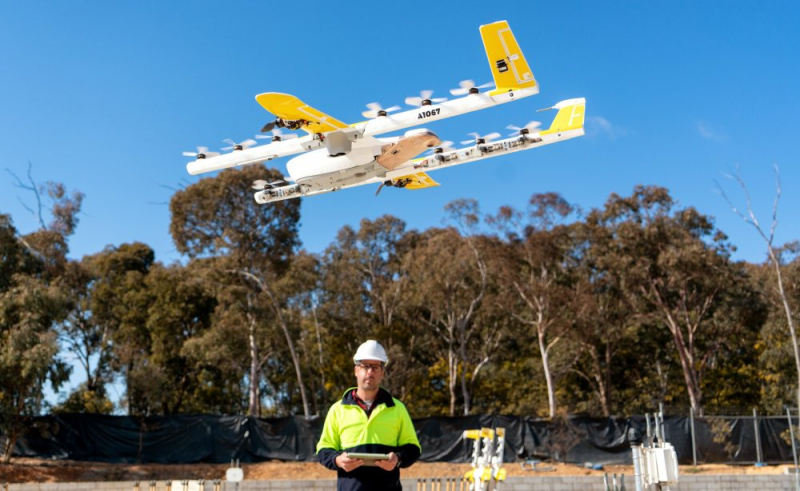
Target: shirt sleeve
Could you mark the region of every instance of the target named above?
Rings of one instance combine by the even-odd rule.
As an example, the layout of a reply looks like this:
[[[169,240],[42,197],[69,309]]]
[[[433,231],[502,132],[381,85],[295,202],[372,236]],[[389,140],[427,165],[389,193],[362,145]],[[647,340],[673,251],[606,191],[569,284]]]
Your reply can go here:
[[[317,446],[317,459],[322,465],[331,470],[337,470],[338,468],[335,463],[336,457],[342,453],[340,440],[339,436],[336,406],[335,404],[328,412],[323,428],[321,436]]]
[[[400,432],[398,440],[398,449],[397,453],[400,459],[400,468],[406,468],[417,462],[421,454],[421,447],[419,443],[413,423],[405,406],[401,403],[398,403],[401,410]]]

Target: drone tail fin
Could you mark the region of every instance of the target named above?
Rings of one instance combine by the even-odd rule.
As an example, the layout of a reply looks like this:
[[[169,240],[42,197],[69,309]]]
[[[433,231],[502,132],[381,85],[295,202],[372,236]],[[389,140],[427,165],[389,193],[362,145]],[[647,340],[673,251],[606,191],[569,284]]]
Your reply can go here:
[[[583,130],[585,115],[585,110],[586,102],[585,98],[576,98],[560,102],[551,108],[559,110],[551,126],[545,131],[540,133],[544,134],[559,133],[578,129]]]
[[[480,31],[496,87],[488,94],[493,95],[521,89],[533,89],[535,94],[539,92],[538,84],[506,20],[490,24],[481,26]]]

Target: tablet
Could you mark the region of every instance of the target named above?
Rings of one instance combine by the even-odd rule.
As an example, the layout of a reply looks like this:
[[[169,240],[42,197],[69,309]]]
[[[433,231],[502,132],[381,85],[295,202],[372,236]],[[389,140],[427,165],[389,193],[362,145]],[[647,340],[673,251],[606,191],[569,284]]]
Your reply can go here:
[[[387,460],[391,457],[387,454],[375,453],[352,453],[348,452],[347,454],[349,458],[354,459],[358,459],[368,461]]]

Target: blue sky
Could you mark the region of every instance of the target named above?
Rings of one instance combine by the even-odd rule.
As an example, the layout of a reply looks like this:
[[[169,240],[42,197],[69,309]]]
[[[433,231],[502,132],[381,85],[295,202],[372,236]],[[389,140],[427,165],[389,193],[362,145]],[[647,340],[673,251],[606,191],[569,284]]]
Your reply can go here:
[[[741,205],[739,188],[723,176],[740,166],[760,218],[769,222],[774,191],[773,164],[780,165],[783,187],[777,243],[800,239],[800,151],[796,86],[800,76],[800,2],[649,1],[645,2],[402,2],[110,2],[106,1],[50,2],[0,0],[0,142],[3,166],[22,176],[31,160],[35,179],[60,181],[87,194],[81,222],[70,244],[73,258],[94,253],[109,245],[141,240],[153,247],[162,262],[179,260],[168,233],[170,188],[199,180],[187,174],[181,152],[202,144],[219,149],[224,138],[251,138],[271,117],[253,100],[256,94],[269,91],[287,92],[346,122],[359,121],[366,102],[394,105],[426,88],[442,97],[462,79],[492,80],[477,27],[497,20],[508,19],[542,88],[539,96],[429,125],[445,140],[462,141],[470,131],[486,133],[541,118],[546,126],[554,114],[534,111],[572,97],[587,97],[587,137],[435,173],[441,187],[418,191],[387,189],[376,199],[373,186],[309,198],[303,201],[301,237],[307,250],[322,251],[343,225],[391,213],[420,229],[442,224],[444,205],[455,198],[475,197],[488,212],[506,203],[522,207],[532,193],[555,191],[585,209],[601,206],[611,193],[629,194],[636,184],[665,185],[679,202],[713,216],[739,249],[736,258],[761,262],[766,250],[754,232],[733,214],[715,187],[718,179]],[[23,233],[38,225],[17,199],[32,203],[32,197],[15,188],[9,174],[0,176],[0,212],[10,213]]]
[[[765,249],[754,232],[736,217],[714,188],[717,179],[738,199],[738,187],[723,176],[740,166],[761,219],[768,222],[774,193],[773,164],[779,164],[784,188],[777,242],[799,239],[800,179],[796,86],[800,75],[800,2],[519,2],[500,8],[489,3],[285,2],[0,2],[0,140],[3,166],[22,176],[31,160],[36,180],[58,180],[87,194],[81,223],[70,245],[73,258],[136,239],[152,246],[164,263],[179,259],[168,233],[170,188],[200,179],[187,174],[181,152],[202,144],[219,149],[224,138],[243,139],[253,136],[271,117],[253,99],[265,91],[289,92],[343,121],[358,121],[365,102],[396,104],[426,88],[441,96],[463,79],[491,80],[478,30],[481,24],[508,19],[542,87],[539,96],[430,125],[443,139],[459,141],[470,131],[486,133],[539,118],[547,125],[554,114],[534,111],[570,97],[587,97],[587,137],[435,173],[441,187],[418,191],[387,189],[376,199],[373,186],[314,197],[303,201],[301,235],[305,248],[318,252],[331,242],[340,227],[391,212],[418,229],[442,224],[444,204],[461,197],[477,198],[485,212],[504,204],[522,206],[532,193],[555,191],[585,209],[601,206],[610,193],[629,194],[636,184],[656,184],[669,188],[682,205],[691,205],[712,216],[738,247],[737,258],[761,262]],[[0,177],[0,211],[12,214],[21,231],[31,231],[37,223],[17,200],[33,198],[14,188],[9,174]]]

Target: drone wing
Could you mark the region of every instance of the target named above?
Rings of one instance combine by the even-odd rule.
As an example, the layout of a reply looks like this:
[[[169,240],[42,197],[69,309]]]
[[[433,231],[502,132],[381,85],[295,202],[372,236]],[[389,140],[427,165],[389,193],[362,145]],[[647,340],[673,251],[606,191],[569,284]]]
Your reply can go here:
[[[306,104],[296,97],[288,94],[278,93],[264,93],[256,96],[257,102],[269,112],[286,121],[306,121],[300,128],[310,134],[325,133],[341,129],[347,129],[348,125]]]

